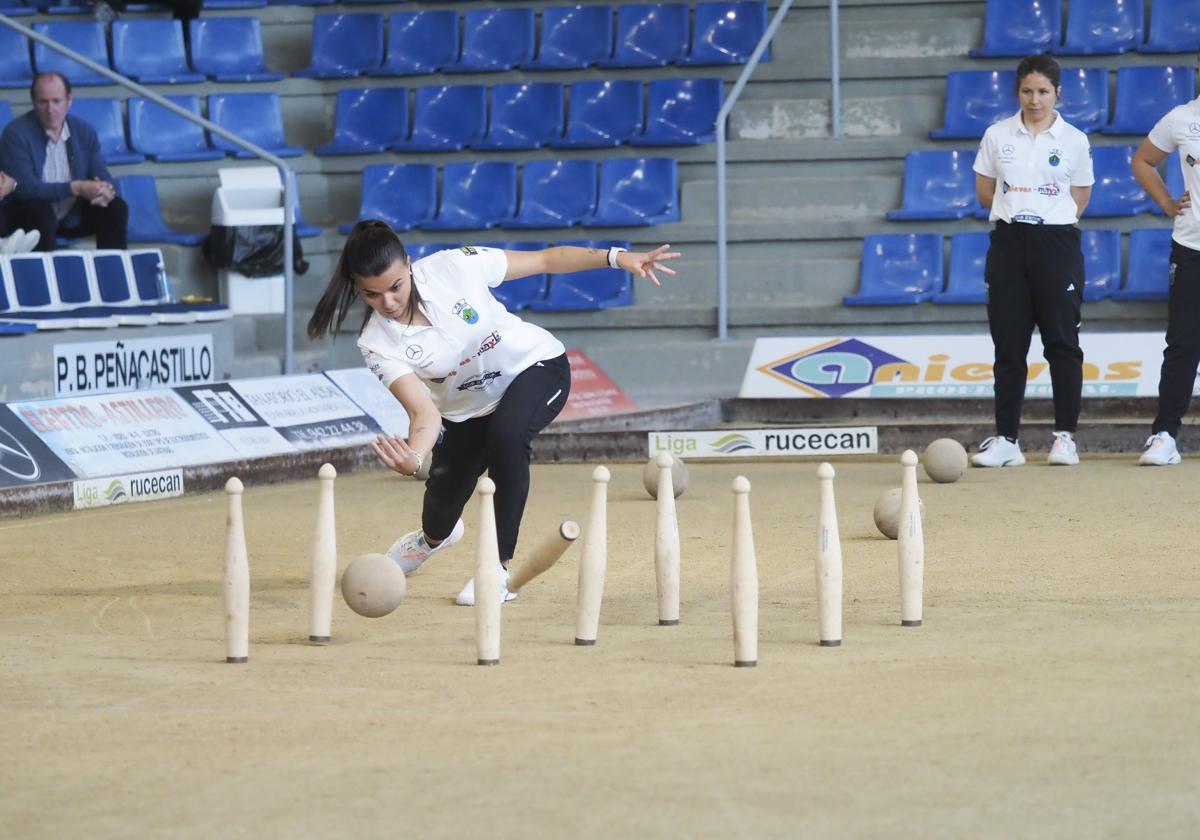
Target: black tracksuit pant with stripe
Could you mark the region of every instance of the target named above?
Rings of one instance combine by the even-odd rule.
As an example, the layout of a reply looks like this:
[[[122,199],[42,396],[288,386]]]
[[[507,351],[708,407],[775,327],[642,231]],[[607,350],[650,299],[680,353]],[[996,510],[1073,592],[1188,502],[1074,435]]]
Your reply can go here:
[[[1198,367],[1200,363],[1200,252],[1173,242],[1170,258],[1170,281],[1166,343],[1160,376],[1158,413],[1152,428],[1154,433],[1165,431],[1178,438],[1181,422],[1190,405]]]

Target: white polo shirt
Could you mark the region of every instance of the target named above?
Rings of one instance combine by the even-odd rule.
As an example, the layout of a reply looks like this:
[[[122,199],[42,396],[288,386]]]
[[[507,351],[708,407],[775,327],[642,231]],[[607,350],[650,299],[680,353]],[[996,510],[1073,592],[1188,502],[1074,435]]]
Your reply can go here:
[[[422,309],[432,326],[407,325],[373,312],[357,342],[366,364],[387,388],[402,375],[414,373],[428,386],[433,401],[445,419],[459,421],[492,413],[512,380],[533,364],[565,354],[564,345],[544,328],[525,322],[509,312],[488,291],[503,281],[508,265],[503,250],[466,245],[460,249],[439,251],[412,264],[413,279],[423,300]]]
[[[1160,120],[1151,131],[1148,138],[1155,147],[1168,154],[1178,149],[1185,188],[1192,197],[1191,207],[1174,218],[1173,239],[1184,247],[1200,251],[1200,97],[1189,103],[1175,107]]]
[[[1084,133],[1072,126],[1059,113],[1052,125],[1035,137],[1025,128],[1019,110],[1016,115],[993,124],[985,131],[973,168],[977,174],[996,179],[997,183],[989,220],[1036,224],[1071,225],[1077,223],[1077,206],[1070,195],[1070,187],[1085,187],[1093,185],[1094,179],[1089,141]]]

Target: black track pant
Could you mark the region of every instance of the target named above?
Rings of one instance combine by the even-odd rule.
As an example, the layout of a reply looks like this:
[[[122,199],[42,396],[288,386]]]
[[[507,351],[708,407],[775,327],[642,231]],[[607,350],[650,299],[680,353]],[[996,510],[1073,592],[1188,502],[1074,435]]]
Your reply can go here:
[[[1027,356],[1035,325],[1041,334],[1045,359],[1050,367],[1055,413],[1055,430],[1075,433],[1080,409],[1083,355],[1079,345],[1084,269],[1079,230],[1073,225],[1040,225],[998,222],[991,235],[985,270],[988,321],[995,349],[995,411],[997,434],[1017,439],[1027,379]]]
[[[6,209],[5,220],[9,231],[18,228],[39,231],[41,235],[36,251],[51,251],[55,249],[58,233],[70,239],[95,234],[98,248],[124,250],[127,246],[128,207],[122,198],[116,197],[105,207],[94,206],[84,201],[77,202],[81,217],[77,227],[68,227],[57,222],[52,202],[36,200],[15,201]]]
[[[428,539],[439,541],[449,535],[474,491],[478,477],[486,470],[496,485],[495,508],[500,559],[506,562],[514,556],[520,524],[529,491],[532,439],[561,412],[568,398],[571,380],[570,367],[566,355],[534,364],[512,381],[493,414],[460,422],[443,421],[444,433],[433,451],[430,476],[426,484],[421,525]]]
[[[1171,277],[1168,304],[1168,322],[1164,355],[1160,376],[1158,413],[1153,425],[1154,434],[1165,430],[1177,439],[1182,419],[1190,405],[1197,369],[1200,364],[1200,251],[1192,250],[1173,241],[1170,260]]]

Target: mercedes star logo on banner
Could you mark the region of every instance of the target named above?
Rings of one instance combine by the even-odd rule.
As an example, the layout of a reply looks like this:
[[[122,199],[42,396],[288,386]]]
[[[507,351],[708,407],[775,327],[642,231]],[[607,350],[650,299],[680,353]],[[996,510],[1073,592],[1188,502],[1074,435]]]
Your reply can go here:
[[[41,476],[41,470],[30,451],[9,431],[0,425],[0,471],[24,481],[34,482]]]

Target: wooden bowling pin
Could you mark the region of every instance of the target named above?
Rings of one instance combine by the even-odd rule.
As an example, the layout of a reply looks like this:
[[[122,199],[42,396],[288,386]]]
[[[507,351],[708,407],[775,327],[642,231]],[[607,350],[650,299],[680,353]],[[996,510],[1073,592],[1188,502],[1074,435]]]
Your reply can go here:
[[[479,479],[476,490],[480,504],[480,520],[474,577],[477,656],[477,665],[498,665],[500,660],[500,624],[502,596],[500,589],[501,570],[494,507],[495,483],[485,475]]]
[[[596,644],[606,569],[607,531],[607,488],[611,473],[605,466],[597,466],[592,473],[593,491],[589,519],[583,538],[582,556],[578,571],[576,645],[588,646]]]
[[[226,646],[226,663],[246,663],[248,658],[249,596],[249,574],[242,508],[243,483],[237,478],[233,477],[227,481],[225,488],[227,495],[227,520],[226,551],[223,581],[223,594]]]
[[[309,641],[325,644],[330,641],[332,608],[337,571],[336,536],[334,497],[334,481],[337,475],[336,470],[331,464],[325,463],[320,469],[318,474],[320,485],[315,532],[311,559],[310,600],[311,615]]]
[[[815,570],[818,600],[819,636],[819,646],[840,647],[842,639],[843,566],[833,484],[835,469],[828,463],[822,463],[817,470],[819,481],[819,514]]]
[[[512,570],[507,586],[509,592],[515,592],[555,564],[580,535],[581,531],[579,524],[573,520],[564,520],[554,533],[536,545],[523,562]]]
[[[731,563],[731,601],[735,655],[733,664],[737,667],[755,667],[757,663],[758,619],[758,581],[749,502],[750,482],[743,476],[737,476],[731,485],[734,494],[733,543]]]
[[[656,457],[659,471],[657,490],[655,560],[659,625],[667,626],[679,624],[680,602],[680,543],[671,469],[672,457],[667,453],[661,453]]]
[[[898,539],[898,554],[901,596],[901,624],[905,627],[918,627],[922,625],[924,543],[916,471],[918,458],[912,450],[906,450],[901,457],[902,471],[901,497]]]

